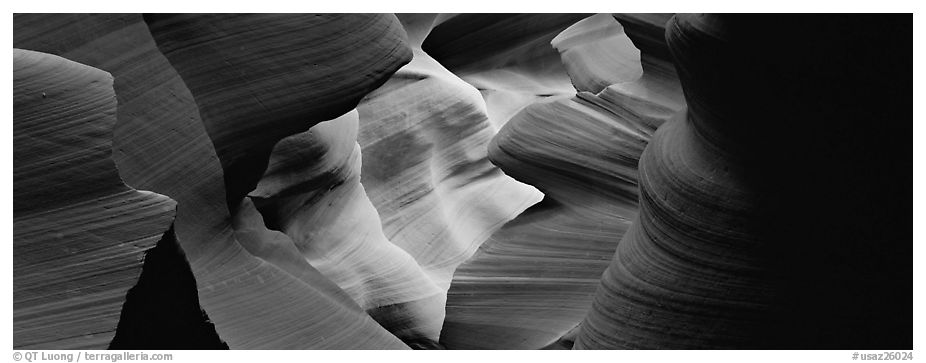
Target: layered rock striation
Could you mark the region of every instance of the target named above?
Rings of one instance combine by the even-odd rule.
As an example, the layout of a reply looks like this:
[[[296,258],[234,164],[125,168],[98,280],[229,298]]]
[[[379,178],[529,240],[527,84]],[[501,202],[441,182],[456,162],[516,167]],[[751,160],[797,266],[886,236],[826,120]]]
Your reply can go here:
[[[131,306],[123,309],[123,319],[135,321],[118,329],[134,338],[118,340],[114,346],[157,347],[168,349],[185,346],[220,347],[214,328],[202,318],[195,329],[189,319],[181,317],[202,314],[195,285],[180,281],[195,281],[191,272],[178,266],[188,265],[185,254],[176,241],[206,241],[231,236],[225,230],[229,213],[225,205],[221,166],[217,163],[214,148],[200,120],[198,109],[189,91],[174,69],[158,50],[140,14],[15,14],[14,19],[14,46],[54,54],[105,70],[113,75],[113,85],[118,103],[112,139],[113,149],[112,158],[123,180],[130,186],[167,195],[178,202],[173,232],[176,238],[165,239],[154,258],[146,262],[146,269],[172,272],[167,275],[148,273],[143,288],[134,289]],[[170,295],[177,298],[164,302],[158,297]]]
[[[116,122],[116,99],[111,75],[101,70],[49,54],[13,48],[13,138],[14,154],[13,285],[14,347],[21,349],[104,349],[115,334],[125,293],[134,284],[141,267],[144,251],[153,246],[169,227],[174,217],[176,202],[160,194],[135,190],[123,184],[112,158],[112,130]]]
[[[565,97],[573,95],[575,91],[558,52],[550,46],[551,40],[572,24],[588,16],[587,14],[456,14],[437,23],[422,45],[422,49],[442,65],[459,77],[474,86],[484,97],[490,122],[497,127],[501,127],[522,108],[535,102],[553,97]]]
[[[361,185],[361,150],[357,140],[359,116],[355,110],[344,116],[318,124],[306,132],[287,137],[276,144],[264,176],[251,196],[258,205],[264,219],[274,228],[286,233],[305,260],[336,284],[385,328],[404,341],[437,340],[443,318],[443,292],[408,253],[391,243],[384,235],[379,216]]]
[[[640,160],[640,214],[620,243],[575,341],[577,349],[788,349],[908,346],[909,321],[903,318],[913,307],[900,286],[909,286],[909,268],[886,262],[909,255],[909,241],[901,235],[907,221],[883,215],[897,210],[909,194],[906,184],[886,181],[907,173],[901,145],[878,136],[906,132],[899,124],[906,101],[894,93],[907,91],[907,65],[883,57],[908,46],[902,39],[892,39],[905,25],[900,17],[799,16],[687,15],[676,15],[667,25],[666,38],[678,69],[689,108],[684,119],[661,126]],[[871,119],[878,119],[883,128],[866,128]],[[857,55],[850,63],[840,58],[847,53]],[[875,330],[890,333],[875,337],[868,333]],[[875,291],[886,294],[875,299],[867,295]]]
[[[377,324],[349,296],[306,261],[289,236],[266,228],[261,216],[244,196],[256,187],[269,162],[273,147],[281,138],[310,129],[315,124],[349,111],[364,94],[381,83],[407,59],[403,30],[392,15],[318,15],[292,14],[224,15],[146,15],[145,20],[160,50],[177,70],[190,89],[224,172],[226,199],[232,216],[224,230],[234,235],[186,248],[199,287],[201,303],[214,322],[219,335],[233,348],[407,348],[403,343]],[[352,49],[352,53],[337,53],[333,49]]]
[[[680,90],[664,77],[644,74],[607,87],[597,94],[578,90],[576,96],[531,104],[520,111],[505,124],[489,146],[489,158],[509,175],[542,190],[546,196],[543,202],[520,215],[493,235],[474,257],[457,270],[448,300],[448,318],[440,341],[452,349],[538,349],[551,344],[574,329],[590,305],[599,278],[621,237],[627,229],[637,210],[636,179],[637,160],[656,128],[684,107]],[[608,47],[627,37],[618,23],[608,15],[597,15],[580,21],[554,38],[554,43],[575,52],[564,51],[564,63],[576,59],[602,64],[612,57],[639,58],[639,51],[632,47],[623,54],[582,51],[591,48],[611,49],[619,53],[621,48]],[[579,62],[569,66],[578,88],[600,70],[584,68]],[[633,75],[642,68],[638,59],[624,70],[616,64],[617,73]]]
[[[359,140],[363,157],[360,179],[382,223],[382,231],[388,240],[410,256],[426,275],[430,283],[421,286],[436,286],[440,293],[409,306],[428,314],[417,313],[402,305],[380,305],[372,316],[392,315],[392,319],[408,320],[410,325],[417,320],[430,321],[426,330],[430,346],[436,346],[444,316],[446,293],[456,267],[472,256],[475,251],[496,229],[541,198],[539,192],[506,176],[487,159],[486,147],[497,130],[489,121],[485,103],[477,90],[450,72],[421,49],[421,44],[439,19],[433,14],[402,14],[400,18],[409,35],[414,55],[412,62],[398,70],[388,82],[365,98],[358,108],[360,119]]]
[[[908,147],[895,136],[910,132],[901,121],[910,107],[910,16],[890,15],[503,14],[18,14],[14,15],[14,349],[284,349],[908,349],[912,348],[911,250],[906,234]]]
[[[214,144],[224,171],[229,205],[231,209],[254,187],[262,176],[274,144],[284,137],[307,130],[316,123],[335,118],[354,108],[363,96],[380,85],[411,57],[401,26],[393,15],[375,14],[242,14],[192,15],[176,14],[172,15],[146,15],[146,21],[160,49],[182,77],[196,100],[204,124]]]

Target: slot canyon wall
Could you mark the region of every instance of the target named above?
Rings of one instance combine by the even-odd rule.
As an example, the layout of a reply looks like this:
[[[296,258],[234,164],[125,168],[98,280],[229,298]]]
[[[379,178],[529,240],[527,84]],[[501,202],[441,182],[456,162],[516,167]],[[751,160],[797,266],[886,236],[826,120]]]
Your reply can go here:
[[[912,194],[905,120],[912,105],[912,15],[498,14],[14,14],[14,100],[13,347],[23,349],[912,349],[912,247],[906,209]]]

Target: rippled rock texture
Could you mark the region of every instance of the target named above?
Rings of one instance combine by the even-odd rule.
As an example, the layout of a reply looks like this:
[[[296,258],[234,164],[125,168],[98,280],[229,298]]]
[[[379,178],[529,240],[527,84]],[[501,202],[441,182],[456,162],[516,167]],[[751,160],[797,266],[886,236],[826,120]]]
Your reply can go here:
[[[600,276],[636,212],[636,164],[643,149],[656,128],[685,106],[675,80],[640,74],[639,51],[631,45],[624,57],[637,60],[624,64],[606,62],[612,54],[583,51],[583,45],[591,44],[610,49],[604,44],[630,42],[620,25],[610,16],[596,15],[579,22],[560,33],[550,44],[562,47],[564,63],[574,59],[610,65],[615,72],[630,77],[595,94],[582,90],[584,81],[596,73],[578,63],[568,72],[577,88],[572,97],[530,104],[508,120],[489,146],[489,158],[512,177],[537,187],[546,195],[544,201],[521,215],[494,234],[473,258],[457,270],[447,303],[448,318],[440,342],[451,348],[490,349],[538,349],[551,344],[575,328],[589,307]]]
[[[550,45],[550,41],[570,25],[588,16],[587,14],[457,14],[448,18],[440,17],[436,20],[433,29],[422,44],[422,49],[442,65],[459,77],[474,86],[484,97],[490,122],[499,128],[520,109],[537,101],[554,96],[569,96],[575,92],[557,51]]]
[[[13,238],[14,310],[14,346],[21,349],[104,349],[113,337],[126,291],[133,285],[141,267],[145,250],[153,246],[169,228],[177,203],[164,195],[134,190],[123,183],[111,158],[112,130],[116,122],[116,101],[112,75],[98,69],[45,53],[14,49],[13,64],[14,203]]]
[[[897,95],[909,90],[909,62],[883,58],[907,46],[891,37],[905,33],[903,17],[801,16],[719,16],[677,15],[667,24],[666,37],[685,90],[688,109],[684,119],[662,126],[645,150],[639,164],[640,213],[618,247],[575,342],[576,349],[705,349],[790,348],[911,347],[912,296],[902,290],[911,285],[910,252],[906,218],[900,216],[911,190],[904,177],[909,164],[906,147],[888,139],[910,131],[901,121],[910,104]],[[868,127],[870,119],[880,120],[877,132]],[[841,58],[844,53],[859,55],[848,63]],[[774,24],[790,24],[772,31]]]
[[[125,143],[136,148],[127,158],[136,158],[126,170],[147,168],[148,178],[154,178],[150,188],[178,198],[181,212],[176,224],[177,238],[195,278],[199,303],[214,323],[218,336],[233,348],[400,348],[405,346],[363,312],[345,293],[302,259],[289,258],[299,256],[294,248],[280,247],[280,236],[265,228],[259,217],[240,233],[233,227],[245,217],[228,212],[224,171],[213,146],[215,142],[199,116],[203,108],[187,89],[188,80],[177,79],[180,83],[171,88],[174,67],[162,55],[141,15],[86,17],[82,18],[33,19],[18,21],[19,33],[35,47],[74,47],[71,56],[94,54],[100,62],[110,61],[105,67],[120,70],[120,78],[129,90],[119,94],[131,95],[131,89],[148,90],[136,95],[134,112],[119,115],[120,124],[128,124],[128,135],[139,135],[140,140]],[[386,16],[375,17],[393,26],[395,42],[390,49],[402,44],[402,34],[397,21]],[[388,78],[389,68],[402,61],[390,62],[380,68],[386,74],[360,79],[356,83],[374,82]],[[193,115],[183,115],[183,105],[192,105]],[[158,69],[163,69],[167,76],[154,78]],[[62,33],[81,40],[61,40]],[[65,28],[62,32],[48,24],[57,24]],[[160,185],[153,181],[173,179]],[[362,17],[354,20],[363,22],[371,19]],[[152,320],[153,326],[159,326],[161,322]],[[144,130],[161,132],[144,134]],[[355,83],[348,80],[345,88]]]
[[[353,111],[337,119],[321,123],[306,132],[285,138],[276,145],[265,175],[251,196],[257,200],[265,221],[289,236],[306,261],[335,283],[385,328],[404,340],[413,341],[428,339],[436,341],[443,318],[443,292],[407,252],[393,244],[384,234],[380,219],[360,182],[361,149],[357,141],[359,114]]]
[[[908,147],[902,141],[912,88],[909,15],[478,14],[14,14],[14,349],[751,349],[912,349],[912,252],[906,233]]]
[[[215,160],[214,149],[202,125],[194,100],[181,79],[157,49],[140,14],[17,14],[14,18],[14,46],[58,55],[105,70],[113,75],[117,101],[117,120],[112,135],[113,151],[112,156],[121,177],[130,186],[169,195],[180,204],[174,224],[174,233],[180,241],[205,240],[216,236],[216,230],[228,213],[222,201],[224,190],[220,187],[208,187],[221,185],[222,172]],[[220,344],[213,328],[202,318],[198,328],[191,327],[189,319],[172,317],[202,315],[192,272],[168,268],[174,277],[160,280],[161,273],[148,277],[144,286],[163,286],[158,289],[145,288],[135,289],[132,295],[139,297],[122,313],[130,315],[122,321],[140,319],[137,324],[122,325],[119,335],[127,332],[133,339],[118,339],[118,346],[131,346],[140,340],[145,347],[216,346]],[[157,258],[146,262],[148,269],[160,269],[159,265],[188,266],[182,249],[172,246],[177,241],[164,239]],[[166,301],[161,296],[175,296]],[[189,336],[177,332],[189,332]]]

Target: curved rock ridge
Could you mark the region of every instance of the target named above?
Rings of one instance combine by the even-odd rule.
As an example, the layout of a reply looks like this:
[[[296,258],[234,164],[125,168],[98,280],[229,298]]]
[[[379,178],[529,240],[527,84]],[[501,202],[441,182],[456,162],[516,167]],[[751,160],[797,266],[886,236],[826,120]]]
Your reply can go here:
[[[14,14],[14,349],[171,349],[829,349],[908,350],[912,348],[912,248],[908,238],[909,147],[896,136],[911,132],[905,122],[912,105],[912,15],[430,14],[373,15],[367,14]]]
[[[732,348],[746,346],[752,341],[741,333],[763,323],[771,289],[755,256],[760,253],[761,245],[755,235],[747,226],[756,204],[749,192],[740,186],[742,173],[730,166],[722,155],[698,144],[702,142],[687,122],[678,122],[660,129],[641,160],[640,167],[641,213],[618,247],[613,263],[602,278],[602,286],[596,296],[596,304],[583,324],[576,344],[576,348],[595,349],[620,347],[637,348],[695,349],[709,347]],[[648,333],[653,328],[635,327],[642,321],[658,326],[655,322],[671,322],[672,330],[665,333]],[[672,339],[658,340],[651,337],[669,335]],[[682,183],[689,180],[701,181],[690,186]],[[698,197],[703,195],[720,194],[719,198]],[[613,322],[618,328],[604,325]]]
[[[359,108],[361,122],[359,140],[363,150],[362,182],[382,220],[384,233],[393,243],[408,252],[441,290],[441,305],[456,267],[471,256],[474,252],[496,229],[542,198],[537,190],[507,177],[486,158],[486,146],[497,131],[487,118],[485,104],[478,91],[446,69],[420,49],[420,43],[413,43],[414,59],[399,71],[383,86],[364,99]],[[430,19],[426,16],[403,17],[417,40],[423,39]],[[421,21],[425,26],[416,26]]]
[[[357,139],[359,115],[355,110],[344,116],[318,124],[306,132],[284,138],[275,147],[263,179],[250,195],[255,198],[265,221],[288,235],[305,260],[334,282],[386,329],[405,341],[430,340],[437,341],[443,317],[443,292],[405,251],[392,244],[383,233],[380,219],[360,183],[361,151]]]
[[[657,77],[644,74],[642,78],[609,86],[597,94],[582,92],[571,98],[531,104],[518,113],[500,130],[489,146],[489,158],[509,175],[544,191],[545,200],[507,224],[482,246],[476,256],[458,268],[448,297],[446,321],[440,342],[451,349],[538,349],[549,345],[575,329],[587,311],[601,275],[637,209],[636,166],[639,157],[656,128],[684,108],[681,90],[667,85]],[[562,34],[560,39],[585,39],[597,37],[600,28],[584,26],[582,21]],[[614,21],[608,16],[585,19],[608,24]],[[607,28],[617,36],[620,26]],[[579,52],[576,57],[595,56]],[[631,69],[640,69],[638,61]]]
[[[232,219],[232,223],[236,239],[245,250],[264,261],[273,265],[303,284],[318,290],[325,296],[351,311],[361,311],[360,307],[354,303],[350,296],[329,280],[319,278],[320,272],[303,258],[290,237],[279,231],[268,229],[262,216],[250,198],[245,198],[241,204],[241,208]]]
[[[565,28],[588,16],[587,14],[459,14],[452,17],[438,16],[433,30],[427,37],[422,47],[424,51],[449,70],[478,89],[484,97],[490,122],[497,127],[501,126],[523,107],[543,99],[556,96],[567,97],[576,93],[559,54],[549,42]]]
[[[597,96],[584,93],[572,99],[536,104],[526,107],[507,124],[490,145],[490,158],[511,176],[541,189],[546,195],[544,202],[522,214],[495,233],[473,258],[458,268],[448,297],[446,321],[440,342],[450,348],[485,349],[537,349],[551,343],[579,323],[589,306],[599,278],[615,248],[636,213],[636,162],[653,130],[649,123],[668,120],[681,105],[676,102],[659,103],[659,98],[640,99],[638,94],[622,94],[613,86]],[[623,113],[614,113],[598,104],[618,109],[617,104],[632,105],[621,98],[639,101],[637,107]],[[603,97],[612,95],[616,101],[605,101]],[[603,159],[590,155],[606,155]]]
[[[182,241],[196,241],[214,238],[217,228],[228,220],[228,212],[223,200],[222,171],[216,160],[215,150],[201,122],[197,108],[187,87],[158,50],[140,14],[14,14],[14,47],[54,54],[107,71],[113,75],[117,101],[117,121],[113,134],[113,157],[121,177],[131,186],[167,195],[178,202],[177,218],[174,225],[177,238]]]
[[[630,83],[611,86],[598,95],[582,92],[572,98],[530,105],[513,117],[493,140],[489,147],[489,157],[514,178],[535,186],[553,199],[585,207],[598,204],[602,199],[619,201],[627,206],[623,212],[631,214],[636,211],[636,166],[639,156],[656,128],[684,107],[679,90],[664,89],[642,80]]]
[[[607,267],[608,256],[614,253],[615,243],[629,226],[629,220],[613,214],[599,215],[594,217],[548,198],[526,211],[494,233],[473,257],[457,269],[447,297],[447,314],[439,342],[449,349],[537,349],[547,346],[575,327],[585,314],[602,271]]]
[[[201,241],[218,237],[217,232],[229,217],[225,202],[221,168],[216,159],[214,148],[206,133],[191,95],[181,79],[159,51],[139,14],[14,14],[14,46],[55,54],[108,71],[113,75],[117,101],[117,120],[113,134],[113,158],[123,180],[131,186],[167,195],[179,202],[173,227],[176,238],[167,240],[150,259],[146,257],[145,269],[159,272],[143,273],[144,286],[133,290],[131,303],[123,311],[123,319],[133,323],[121,324],[112,348],[139,347],[157,347],[168,349],[175,347],[223,347],[210,324],[197,316],[201,313],[194,279],[189,268],[176,270],[187,262],[176,240]],[[201,319],[200,330],[194,329],[188,318]],[[174,300],[160,300],[161,296],[176,296]]]
[[[625,32],[632,40],[636,48],[640,49],[642,66],[644,70],[644,74],[653,77],[672,81],[676,89],[680,87],[671,54],[665,40],[665,30],[666,24],[673,14],[649,14],[634,13],[630,14],[611,14],[623,27]]]
[[[458,14],[452,17],[444,17],[432,30],[421,45],[422,49],[447,68],[456,74],[465,73],[469,70],[491,69],[513,64],[518,60],[527,60],[523,56],[532,51],[535,46],[542,44],[548,48],[550,42],[557,34],[577,21],[590,16],[586,14]],[[558,54],[554,51],[546,54]]]
[[[900,54],[909,47],[909,23],[901,17],[689,15],[676,15],[667,25],[666,38],[678,69],[689,108],[685,118],[661,126],[640,158],[640,214],[617,248],[574,343],[577,349],[787,349],[867,347],[912,347],[909,313],[913,311],[910,296],[898,291],[912,282],[908,267],[885,262],[909,255],[909,240],[899,232],[909,226],[904,219],[882,217],[905,209],[909,194],[904,185],[888,182],[884,178],[904,178],[908,164],[895,161],[905,148],[879,136],[903,134],[907,126],[898,126],[910,99],[896,95],[908,91],[909,64],[883,55]],[[865,127],[872,118],[883,121],[885,130]],[[844,62],[844,54],[859,55],[851,62]],[[885,293],[885,297],[865,297],[875,291]],[[858,165],[870,165],[874,170],[859,170]],[[873,330],[884,332],[886,336],[871,336]],[[859,148],[864,139],[872,144]]]
[[[261,230],[268,239],[242,238],[249,233],[236,233],[226,205],[221,166],[203,126],[193,99],[183,82],[158,50],[139,15],[28,14],[16,16],[17,42],[31,47],[45,48],[97,64],[115,72],[117,94],[124,103],[119,108],[114,147],[120,171],[129,181],[175,197],[180,202],[175,231],[183,252],[170,258],[188,259],[200,291],[211,291],[208,296],[200,292],[201,304],[214,320],[220,334],[232,348],[400,348],[405,347],[363,313],[346,294],[307,264],[291,266],[279,261],[301,260],[296,248],[273,254],[274,238],[265,228]],[[251,316],[287,323],[272,328]],[[167,326],[164,321],[150,322],[151,316],[143,317],[155,330]],[[130,340],[122,339],[114,344],[129,344]],[[295,324],[288,320],[295,316],[301,318]],[[343,331],[345,327],[359,329],[352,332]],[[280,286],[290,286],[288,293]]]
[[[266,166],[273,146],[279,139],[350,110],[363,94],[386,79],[403,62],[405,36],[394,17],[382,15],[322,15],[286,14],[144,16],[155,41],[192,91],[208,133],[224,166],[226,198],[237,213],[218,228],[215,239],[182,243],[197,280],[201,302],[222,338],[233,348],[288,349],[366,349],[407,348],[402,342],[378,325],[354,301],[307,262],[287,235],[265,228],[260,215],[243,195],[255,187]],[[330,51],[334,49],[351,49],[349,53]],[[237,210],[243,204],[247,210]]]
[[[583,323],[575,344],[576,349],[632,348],[657,349],[736,348],[757,344],[757,326],[768,326],[774,289],[761,258],[763,241],[751,220],[757,219],[758,199],[747,183],[745,166],[704,135],[694,123],[703,123],[708,127],[720,119],[700,110],[705,104],[693,104],[685,119],[661,128],[644,153],[639,167],[641,213],[618,247],[613,260],[603,277],[592,308]],[[676,17],[671,21],[667,36],[670,47],[683,61],[698,45],[710,50],[723,44],[722,38],[711,40],[714,36]],[[685,63],[679,63],[687,91],[694,80],[686,71],[697,68]],[[701,60],[712,56],[693,55],[692,59]]]
[[[302,259],[289,237],[280,232],[267,229],[260,215],[248,199],[243,199],[239,213],[235,214],[235,244],[228,243],[214,252],[230,256],[218,266],[204,265],[215,270],[196,270],[205,264],[192,263],[200,290],[200,300],[214,322],[219,335],[234,349],[399,349],[407,347],[381,327],[361,310],[343,291]]]
[[[124,296],[138,276],[144,252],[155,244],[172,223],[176,203],[168,197],[127,187],[122,181],[112,160],[112,129],[116,122],[116,102],[112,76],[103,71],[53,55],[13,48],[14,235],[13,239],[14,327],[13,346],[17,349],[104,349],[115,333]]]
[[[410,60],[411,54],[405,42],[406,35],[394,15],[370,14],[148,14],[145,19],[158,46],[180,74],[194,96],[204,123],[223,167],[229,208],[235,210],[238,203],[260,180],[273,147],[283,137],[305,131],[318,122],[333,119],[353,109],[365,94],[381,85],[396,70]]]
[[[563,64],[577,91],[597,93],[612,84],[636,80],[644,73],[640,60],[640,52],[625,33],[622,26],[609,14],[598,14],[577,22],[556,36],[550,43],[561,55]]]

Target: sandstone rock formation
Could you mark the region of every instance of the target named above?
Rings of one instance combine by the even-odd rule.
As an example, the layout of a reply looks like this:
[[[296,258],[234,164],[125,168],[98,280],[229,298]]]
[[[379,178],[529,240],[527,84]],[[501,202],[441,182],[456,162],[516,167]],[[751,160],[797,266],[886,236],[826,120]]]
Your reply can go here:
[[[411,56],[401,26],[394,16],[354,14],[265,14],[181,15],[146,15],[146,21],[160,49],[180,74],[196,99],[203,120],[223,167],[229,204],[233,210],[240,199],[253,189],[262,175],[274,144],[284,137],[304,131],[319,122],[335,118],[352,109],[366,93],[380,85]]]
[[[469,258],[478,246],[497,228],[541,198],[537,191],[506,176],[487,159],[486,147],[497,129],[488,121],[484,102],[475,89],[452,74],[420,49],[420,42],[414,45],[415,56],[411,63],[399,70],[391,80],[368,96],[360,106],[361,127],[359,139],[364,151],[362,180],[383,220],[383,228],[390,240],[413,256],[436,284],[446,291],[457,265]]]
[[[421,49],[421,44],[437,20],[435,14],[403,15],[399,17],[408,32],[415,58],[398,71],[388,82],[365,98],[359,106],[360,126],[359,141],[363,149],[361,181],[382,221],[382,230],[391,242],[412,257],[439,293],[416,303],[418,309],[431,315],[427,338],[436,344],[443,321],[446,293],[456,267],[469,258],[488,237],[503,224],[540,199],[539,192],[506,176],[486,158],[486,147],[497,130],[488,120],[485,103],[477,90],[447,70]],[[406,320],[423,320],[426,316],[403,307],[379,305],[373,317],[389,315]]]
[[[486,101],[489,121],[499,128],[520,109],[537,101],[556,96],[569,96],[575,92],[557,51],[550,46],[550,41],[570,25],[588,16],[583,14],[458,14],[437,24],[422,45],[423,50],[443,66],[478,89]]]
[[[343,292],[307,264],[297,273],[269,263],[275,256],[252,255],[266,250],[259,241],[237,239],[228,210],[222,202],[226,193],[221,177],[223,172],[197,116],[181,116],[184,104],[194,105],[192,98],[181,81],[182,89],[160,84],[156,80],[172,78],[140,79],[154,70],[165,68],[150,62],[163,60],[147,32],[138,34],[136,24],[144,25],[140,17],[86,16],[77,23],[69,23],[66,17],[46,24],[40,17],[20,22],[24,33],[34,37],[31,41],[38,46],[69,46],[77,48],[69,55],[92,55],[111,62],[109,66],[124,71],[120,80],[126,80],[127,87],[149,88],[152,92],[138,94],[137,108],[120,119],[130,123],[128,135],[136,135],[143,130],[168,131],[167,136],[141,132],[138,139],[125,145],[145,148],[128,155],[133,158],[148,162],[129,166],[138,169],[161,167],[167,170],[148,170],[146,174],[157,176],[152,182],[172,179],[166,194],[179,196],[182,208],[193,212],[177,223],[178,239],[195,276],[199,292],[199,300],[215,322],[219,335],[233,348],[259,347],[264,348],[320,348],[324,347],[363,348],[404,347],[401,343],[376,324]],[[79,40],[60,41],[56,32],[42,27],[54,24],[74,24],[69,34]],[[281,321],[302,317],[283,329],[269,328],[265,322],[276,317]],[[145,54],[152,49],[157,56],[118,57],[129,54]]]
[[[14,46],[58,55],[102,69],[113,74],[117,101],[117,121],[112,135],[113,151],[112,158],[123,180],[130,186],[166,195],[179,202],[173,230],[180,241],[203,241],[230,236],[222,230],[227,223],[228,212],[225,206],[221,166],[216,162],[214,148],[200,120],[198,110],[185,84],[156,47],[141,16],[136,14],[16,14],[14,18]],[[216,335],[211,325],[192,330],[184,319],[170,319],[181,311],[188,311],[193,316],[201,311],[194,283],[191,291],[188,284],[171,282],[165,285],[169,290],[142,289],[133,295],[148,297],[136,299],[143,308],[133,308],[122,312],[142,319],[137,326],[149,326],[130,333],[149,347],[156,341],[163,342],[158,347],[174,347],[187,344],[195,346],[218,338],[199,339],[195,336]],[[177,266],[187,265],[183,250],[174,246],[162,246],[158,264]],[[165,295],[173,295],[172,308],[150,303]],[[156,286],[167,282],[157,275],[148,278],[145,286]],[[177,273],[178,281],[194,280],[191,272]],[[190,302],[182,306],[174,305],[182,301]],[[157,319],[153,311],[163,311]],[[126,339],[120,339],[120,343],[130,344]],[[190,332],[191,337],[177,332]],[[123,325],[122,331],[133,325]],[[162,269],[150,265],[148,269]]]
[[[897,144],[879,139],[863,126],[872,117],[884,123],[884,132],[901,133],[903,101],[880,93],[885,89],[901,91],[905,85],[887,86],[905,77],[907,65],[887,60],[876,49],[902,50],[904,42],[890,39],[903,27],[901,19],[843,16],[792,16],[782,19],[763,16],[721,16],[677,14],[667,25],[666,38],[684,86],[688,109],[685,119],[661,126],[640,160],[640,214],[618,247],[575,342],[575,348],[594,349],[642,348],[647,349],[847,348],[858,346],[908,346],[909,321],[901,317],[912,309],[910,298],[897,291],[911,275],[905,267],[885,265],[893,258],[909,255],[909,241],[899,232],[905,222],[879,216],[906,199],[907,186],[885,184],[880,178],[905,174],[906,161],[892,160],[901,154]],[[867,298],[861,291],[883,291],[885,300]],[[871,237],[877,240],[877,257],[869,257]],[[888,332],[888,336],[872,337],[866,329]],[[849,145],[867,139],[865,151]],[[841,60],[843,54],[859,55],[850,62]],[[871,170],[857,170],[858,163],[871,166]],[[856,20],[866,23],[865,29],[856,28]]]
[[[550,43],[560,53],[565,67],[577,91],[596,93],[612,84],[635,80],[641,76],[643,71],[640,61],[640,52],[624,32],[622,26],[609,14],[597,14],[576,23],[557,35]]]
[[[406,51],[400,26],[394,17],[382,15],[265,15],[151,15],[145,19],[158,46],[190,88],[223,167],[227,202],[234,215],[246,194],[256,186],[268,162],[272,148],[281,138],[307,129],[317,123],[350,110],[363,94],[379,84],[405,61]],[[294,254],[297,250],[286,245],[284,235],[265,230],[251,217],[246,236],[266,235],[240,244],[213,243],[213,251],[200,256],[210,258],[200,265],[190,257],[204,307],[215,322],[218,333],[231,347],[330,348],[401,348],[403,344],[373,321],[350,298],[312,267],[280,254]],[[227,274],[249,271],[248,264],[257,270],[229,285]],[[230,305],[229,296],[259,294],[250,301],[244,297]],[[216,260],[225,252],[241,262]],[[332,49],[351,49],[354,53],[334,53]],[[281,329],[272,323],[288,321]],[[231,31],[242,27],[251,31]]]
[[[683,107],[680,90],[657,76],[647,76],[612,85],[596,95],[581,91],[573,97],[529,105],[507,122],[488,148],[491,160],[514,178],[535,186],[546,194],[545,200],[504,227],[485,244],[476,256],[457,270],[448,300],[448,318],[440,341],[451,348],[536,349],[550,344],[574,328],[586,313],[601,273],[636,211],[636,162],[646,143],[656,128]],[[581,21],[555,38],[553,44],[582,44],[581,40],[603,39],[607,42],[625,36],[620,26],[613,18],[597,15]],[[571,72],[579,86],[596,73],[577,63]],[[584,51],[577,46],[570,59],[593,59],[612,55]],[[625,74],[633,74],[642,67],[638,60]],[[628,57],[639,54],[634,47]]]
[[[20,349],[103,349],[113,337],[126,291],[133,285],[141,266],[143,253],[157,242],[173,220],[176,203],[163,195],[134,190],[123,183],[111,158],[112,130],[116,122],[116,98],[112,88],[113,78],[106,72],[53,55],[25,50],[13,49],[13,72],[14,218],[13,222],[14,332],[13,346]]]
[[[399,338],[408,341],[428,339],[436,341],[443,321],[443,292],[426,274],[410,255],[390,242],[383,233],[379,217],[360,183],[361,150],[357,142],[358,112],[352,111],[344,116],[317,125],[306,132],[288,137],[276,144],[264,177],[250,195],[257,200],[264,219],[289,236],[305,260],[334,282],[375,319]]]
[[[897,15],[433,14],[15,14],[14,23],[14,349],[314,349],[780,349],[908,349],[912,348],[911,248],[907,238],[907,145],[899,140],[910,105],[910,19]]]

